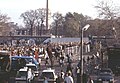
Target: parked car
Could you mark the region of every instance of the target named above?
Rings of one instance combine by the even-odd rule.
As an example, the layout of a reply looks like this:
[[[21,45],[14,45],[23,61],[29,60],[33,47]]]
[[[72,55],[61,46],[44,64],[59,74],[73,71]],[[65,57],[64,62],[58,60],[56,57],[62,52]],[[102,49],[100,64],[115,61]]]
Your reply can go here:
[[[12,56],[11,58],[12,62],[11,67],[12,70],[18,70],[22,67],[25,67],[27,63],[28,65],[31,61],[32,64],[34,64],[39,67],[39,64],[35,58],[31,56]]]
[[[50,68],[47,69],[42,71],[41,75],[39,77],[38,81],[41,83],[43,83],[45,77],[46,79],[47,77],[48,82],[51,83],[56,83],[57,75],[55,74],[55,70]]]
[[[100,73],[98,77],[98,83],[114,83],[114,76],[109,73]]]
[[[20,71],[18,70],[27,66],[25,65],[31,63],[36,65],[37,68],[39,68],[39,64],[35,58],[30,56],[11,56],[11,69],[10,74],[11,72],[11,77],[15,77],[17,73],[17,71]]]
[[[28,67],[23,67],[25,68],[21,68],[17,73],[15,79],[15,83],[28,83]],[[32,81],[34,76],[32,74],[32,77],[30,81]]]
[[[114,83],[114,75],[112,71],[110,70],[112,69],[106,68],[105,69],[101,69],[98,76],[97,81],[97,83]]]

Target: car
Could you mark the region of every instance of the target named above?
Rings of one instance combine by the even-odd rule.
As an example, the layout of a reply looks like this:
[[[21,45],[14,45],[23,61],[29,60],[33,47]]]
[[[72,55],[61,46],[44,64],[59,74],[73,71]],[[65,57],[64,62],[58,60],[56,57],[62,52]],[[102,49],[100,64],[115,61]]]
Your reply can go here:
[[[57,76],[54,69],[49,68],[47,69],[42,71],[42,72],[38,80],[39,82],[43,83],[45,77],[46,77],[49,83],[56,83]]]
[[[39,64],[36,59],[32,56],[12,56],[12,58],[11,56],[12,60],[23,59],[27,62],[26,63],[32,62],[33,64],[38,65],[39,65]]]
[[[36,65],[37,68],[41,67],[39,65],[39,64],[35,58],[30,56],[11,56],[11,66],[10,73],[11,77],[15,77],[17,73],[17,71],[20,71],[18,70],[27,66],[25,65],[31,63]]]
[[[111,69],[109,68],[102,68],[104,69],[100,69],[97,80],[97,83],[114,83],[114,75]]]
[[[28,79],[28,67],[26,67],[19,69],[19,70],[16,75],[15,79],[15,83],[27,83],[28,81],[27,77]],[[34,79],[32,77],[31,81]],[[31,76],[33,77],[35,76]]]
[[[112,74],[108,73],[101,73],[98,75],[97,82],[98,83],[114,83],[114,76]]]
[[[27,64],[31,62],[33,64],[35,64],[39,69],[39,64],[35,58],[31,56],[11,56],[11,61],[12,59],[11,63],[12,61],[11,66],[11,70],[13,70],[18,71],[21,67],[25,67],[26,65]]]

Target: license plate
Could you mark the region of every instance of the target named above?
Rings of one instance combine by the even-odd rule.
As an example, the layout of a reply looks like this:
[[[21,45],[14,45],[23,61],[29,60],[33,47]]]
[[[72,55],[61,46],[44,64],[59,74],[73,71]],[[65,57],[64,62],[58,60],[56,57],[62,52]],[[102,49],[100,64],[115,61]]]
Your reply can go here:
[[[103,83],[110,83],[107,81],[103,81]]]

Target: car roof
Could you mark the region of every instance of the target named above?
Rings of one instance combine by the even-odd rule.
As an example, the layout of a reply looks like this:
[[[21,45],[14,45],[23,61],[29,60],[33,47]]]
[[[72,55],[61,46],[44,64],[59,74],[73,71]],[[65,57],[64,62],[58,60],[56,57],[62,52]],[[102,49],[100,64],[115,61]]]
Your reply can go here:
[[[27,71],[28,69],[28,67],[24,67],[24,68],[19,69],[19,71]]]
[[[27,64],[25,65],[27,66],[37,66],[35,64],[31,63]]]
[[[103,68],[99,70],[102,71],[107,71],[111,72],[113,71],[109,68]]]
[[[31,56],[12,56],[12,58],[34,58]]]
[[[39,64],[36,59],[32,56],[12,56],[12,58],[11,56],[12,60],[17,59],[31,59],[35,62],[34,63],[38,65]]]
[[[109,68],[101,68],[101,70],[112,70]]]
[[[48,69],[41,71],[44,72],[55,72],[55,70],[54,69],[48,68]]]

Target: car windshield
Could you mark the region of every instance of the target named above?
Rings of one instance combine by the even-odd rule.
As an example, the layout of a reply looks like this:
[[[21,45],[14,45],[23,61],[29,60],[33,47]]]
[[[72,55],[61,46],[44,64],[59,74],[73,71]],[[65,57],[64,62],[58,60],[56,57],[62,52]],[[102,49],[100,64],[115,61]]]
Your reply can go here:
[[[111,73],[111,71],[109,70],[100,70],[100,72],[107,72]]]
[[[53,79],[54,77],[53,73],[51,72],[42,72],[41,77],[42,78],[46,77],[50,79],[50,78]]]
[[[33,58],[29,57],[25,58],[19,57],[12,57],[12,61],[15,61],[19,59],[25,60],[26,63],[32,62],[32,63],[37,65],[39,63]]]
[[[98,75],[103,76],[107,77],[105,76],[111,76],[111,74],[109,73],[101,73]]]

